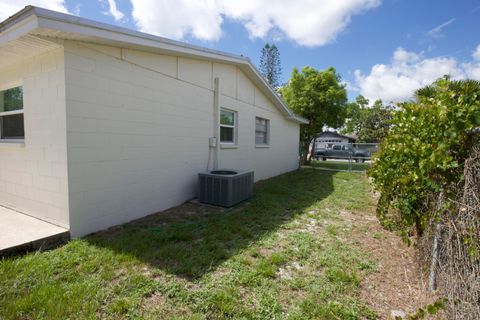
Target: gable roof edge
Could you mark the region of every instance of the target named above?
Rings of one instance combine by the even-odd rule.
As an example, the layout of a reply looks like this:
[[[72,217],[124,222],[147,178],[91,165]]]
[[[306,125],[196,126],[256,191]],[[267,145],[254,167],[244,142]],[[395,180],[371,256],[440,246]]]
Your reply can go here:
[[[133,46],[147,47],[182,55],[232,64],[243,67],[249,77],[262,91],[273,104],[282,112],[286,119],[293,121],[300,124],[307,124],[308,120],[296,115],[266,81],[253,64],[249,58],[220,51],[205,48],[137,31],[71,15],[33,6],[28,6],[7,19],[0,23],[0,44],[2,43],[1,37],[18,24],[32,16],[35,16],[37,21],[29,27],[29,32],[35,33],[40,36],[43,29],[47,29],[80,34],[89,36],[96,39],[100,44],[102,40],[107,41],[129,44]],[[8,36],[7,41],[12,40]]]

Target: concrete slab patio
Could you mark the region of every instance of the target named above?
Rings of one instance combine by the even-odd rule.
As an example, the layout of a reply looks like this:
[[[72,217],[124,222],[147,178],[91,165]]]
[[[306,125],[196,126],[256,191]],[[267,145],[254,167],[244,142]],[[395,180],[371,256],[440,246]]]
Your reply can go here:
[[[0,206],[0,257],[13,255],[28,251],[49,249],[63,243],[67,242],[70,238],[69,230],[7,208]]]

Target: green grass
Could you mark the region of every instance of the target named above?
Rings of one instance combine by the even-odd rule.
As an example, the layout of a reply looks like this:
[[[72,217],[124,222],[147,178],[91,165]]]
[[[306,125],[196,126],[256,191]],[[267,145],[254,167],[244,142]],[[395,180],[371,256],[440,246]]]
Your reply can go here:
[[[375,313],[359,300],[359,288],[362,278],[375,267],[367,255],[346,242],[349,230],[337,213],[342,210],[363,211],[371,205],[366,177],[360,174],[303,169],[255,184],[255,198],[234,209],[223,212],[213,209],[202,209],[200,214],[161,215],[72,242],[58,249],[0,261],[0,319],[222,319],[356,319],[375,318]]]
[[[316,168],[320,168],[334,170],[358,171],[365,171],[370,167],[370,163],[358,163],[352,161],[350,164],[348,161],[340,161],[332,160],[322,161],[312,160],[311,165]]]

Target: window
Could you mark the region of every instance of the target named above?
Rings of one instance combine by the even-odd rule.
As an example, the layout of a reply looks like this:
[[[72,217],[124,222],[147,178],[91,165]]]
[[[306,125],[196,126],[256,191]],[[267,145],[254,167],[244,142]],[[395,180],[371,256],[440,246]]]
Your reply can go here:
[[[24,125],[23,102],[23,87],[21,86],[16,87],[0,91],[0,140],[24,139]]]
[[[268,145],[269,143],[269,120],[257,117],[256,116],[255,135],[255,144],[258,145]]]
[[[220,120],[220,142],[225,143],[236,144],[236,135],[237,119],[236,121],[237,112],[225,109],[221,109]]]

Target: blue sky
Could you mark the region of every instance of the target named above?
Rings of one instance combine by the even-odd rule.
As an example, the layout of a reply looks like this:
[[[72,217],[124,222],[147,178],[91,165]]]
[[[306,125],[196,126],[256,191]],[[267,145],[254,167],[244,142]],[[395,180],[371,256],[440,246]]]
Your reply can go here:
[[[297,0],[293,1],[231,0],[93,0],[89,1],[71,0],[50,0],[22,1],[0,0],[0,18],[4,19],[28,3],[66,12],[95,20],[156,34],[210,48],[248,56],[257,66],[261,49],[266,42],[275,43],[280,51],[283,71],[282,75],[283,81],[287,81],[293,67],[300,68],[307,65],[320,69],[334,66],[347,84],[350,99],[361,93],[372,99],[381,98],[388,101],[396,101],[408,99],[416,88],[423,86],[446,73],[455,78],[480,78],[480,1],[466,0],[341,0]]]

